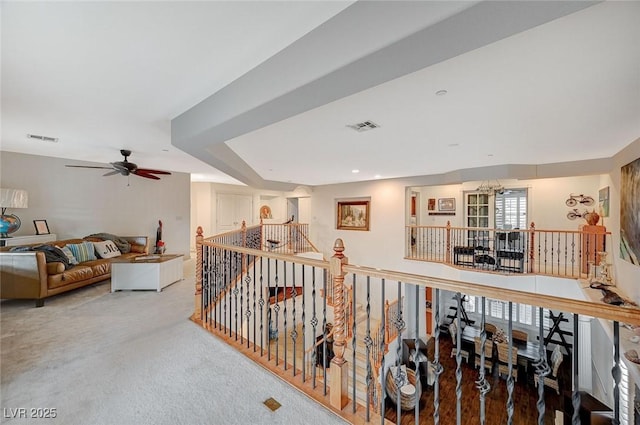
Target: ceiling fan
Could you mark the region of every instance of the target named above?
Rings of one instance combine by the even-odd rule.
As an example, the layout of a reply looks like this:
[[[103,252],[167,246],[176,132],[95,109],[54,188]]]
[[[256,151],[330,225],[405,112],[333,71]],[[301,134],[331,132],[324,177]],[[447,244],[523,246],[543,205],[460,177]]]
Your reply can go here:
[[[171,175],[171,172],[151,169],[138,168],[137,164],[128,161],[127,158],[131,155],[131,151],[123,149],[119,152],[124,156],[124,160],[110,163],[111,167],[101,166],[66,165],[66,167],[101,169],[107,169],[111,171],[104,174],[103,176],[109,176],[119,174],[126,176],[133,174],[143,177],[156,180],[161,179],[154,174],[167,175]]]

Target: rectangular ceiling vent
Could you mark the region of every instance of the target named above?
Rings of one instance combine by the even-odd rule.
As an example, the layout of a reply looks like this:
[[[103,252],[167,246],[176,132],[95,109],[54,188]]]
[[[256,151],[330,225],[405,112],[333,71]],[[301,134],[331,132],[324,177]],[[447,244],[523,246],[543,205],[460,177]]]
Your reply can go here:
[[[359,132],[362,132],[378,128],[381,126],[371,121],[363,121],[365,122],[355,123],[357,124],[348,125],[347,127],[351,128]]]
[[[31,134],[27,134],[27,138],[46,142],[56,143],[58,142],[58,138],[57,138],[46,136]]]

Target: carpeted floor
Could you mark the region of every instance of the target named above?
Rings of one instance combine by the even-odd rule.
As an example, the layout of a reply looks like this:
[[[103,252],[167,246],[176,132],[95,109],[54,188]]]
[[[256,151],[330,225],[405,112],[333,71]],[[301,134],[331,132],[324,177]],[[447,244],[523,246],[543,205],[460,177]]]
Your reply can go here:
[[[185,262],[185,280],[164,289],[162,293],[135,291],[110,293],[109,281],[48,299],[44,307],[35,309],[33,301],[5,300],[0,303],[0,351],[1,369],[0,422],[8,424],[112,424],[116,425],[205,424],[344,424],[344,421],[279,380],[188,320],[193,310],[193,260]],[[32,409],[55,409],[56,419],[31,419]],[[273,413],[262,403],[271,396],[283,405]],[[27,418],[13,417],[21,414],[24,407]]]

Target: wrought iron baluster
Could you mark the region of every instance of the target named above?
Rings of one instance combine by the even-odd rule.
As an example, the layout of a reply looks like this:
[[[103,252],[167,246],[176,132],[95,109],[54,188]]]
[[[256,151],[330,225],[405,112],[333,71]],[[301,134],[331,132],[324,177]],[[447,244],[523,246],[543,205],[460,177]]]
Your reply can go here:
[[[613,425],[620,425],[620,385],[621,379],[620,356],[620,345],[619,322],[614,320],[613,324],[614,338],[614,365],[612,369],[612,374],[614,381],[613,395],[614,399],[614,412]],[[575,347],[573,351],[576,351]]]
[[[400,385],[405,378],[400,376],[401,375],[400,368],[400,361],[402,358],[402,330],[404,327],[404,322],[402,314],[402,298],[401,294],[402,284],[399,280],[397,283],[397,311],[395,316],[392,320],[396,330],[396,340],[397,344],[396,355],[396,365],[398,372],[396,379],[397,397],[397,424],[400,425],[401,415],[401,396]]]
[[[367,387],[366,396],[366,410],[365,414],[366,418],[366,422],[370,422],[370,405],[371,401],[370,399],[372,380],[371,353],[371,349],[373,342],[371,337],[370,318],[370,276],[367,274],[366,283],[366,335],[364,340],[366,349],[366,389]]]
[[[227,289],[228,287],[227,282],[229,271],[230,252],[225,249],[223,259],[224,262],[223,289],[224,304],[223,309],[223,323],[221,323],[221,331],[223,328],[226,335],[227,325],[227,307],[228,293]]]
[[[276,366],[280,365],[279,364],[279,312],[280,308],[279,299],[279,283],[278,264],[278,260],[275,260],[275,273],[274,280],[276,285],[275,298],[275,304],[273,308],[275,312],[275,321],[274,319],[275,327],[274,333],[275,335],[275,358]]]
[[[352,392],[353,396],[352,399],[352,403],[353,413],[355,413],[357,404],[356,401],[356,276],[357,275],[353,274],[352,293]]]
[[[440,354],[440,332],[441,334],[440,325],[440,289],[435,287],[434,294],[434,322],[435,326],[434,331],[435,342],[434,359],[434,366],[435,378],[433,386],[434,392],[434,411],[433,415],[434,421],[434,425],[439,425],[440,416],[439,409],[440,404],[439,393],[439,384],[440,376],[443,372],[443,367],[439,360]]]
[[[233,252],[234,264],[235,268],[232,274],[231,285],[233,286],[234,304],[233,308],[234,320],[231,324],[235,323],[235,339],[237,342],[238,338],[238,293],[240,293],[241,299],[242,302],[242,293],[238,287],[238,278],[236,275],[238,258],[240,254],[236,252]],[[240,285],[242,285],[242,276],[240,276]],[[232,326],[230,326],[230,336],[232,333]],[[239,273],[242,273],[241,269]]]
[[[302,281],[302,313],[301,317],[302,325],[302,352],[303,358],[306,351],[306,304],[305,306],[306,298],[306,289],[305,282],[306,284],[305,269],[305,265],[303,264],[301,265]],[[306,366],[303,362],[302,369],[302,382],[306,382]]]
[[[287,329],[287,323],[288,325],[287,316],[287,299],[288,301],[287,292],[287,263],[285,260],[283,263],[283,302],[284,308],[283,312],[284,320],[284,334],[283,332],[284,338],[284,370],[287,371],[287,350],[288,352],[287,341],[288,336]]]
[[[250,263],[252,259],[250,255],[246,255],[247,260],[246,267],[245,284],[246,282],[246,308],[245,312],[246,328],[246,336],[245,334],[246,342],[246,347],[249,348],[250,344],[250,324],[252,312],[250,306],[250,292],[251,280],[252,280],[250,272]],[[254,310],[255,308],[255,291],[254,293]]]
[[[318,323],[318,319],[316,313],[316,273],[315,266],[312,266],[312,317],[310,322],[312,327],[312,342],[314,347],[311,353],[312,359],[311,363],[312,365],[312,386],[315,390],[316,387],[317,357],[317,347],[315,346],[316,340],[316,328]]]
[[[264,257],[261,256],[260,259],[259,286],[260,284],[260,298],[258,302],[260,310],[260,356],[264,356],[264,307],[265,303],[263,290],[264,290],[263,265],[263,261]]]
[[[418,393],[418,386],[421,386],[420,379],[421,381],[420,372],[420,365],[421,361],[429,360],[422,358],[421,346],[419,337],[420,333],[419,325],[420,321],[420,290],[418,285],[414,285],[415,291],[415,316],[414,320],[415,326],[415,331],[414,350],[413,358],[415,366],[416,384],[416,400],[414,413],[415,425],[419,425],[419,405],[420,393]]]
[[[462,325],[462,295],[458,291],[455,295],[457,310],[456,318],[457,324],[457,329],[455,337],[456,339],[456,370],[455,374],[456,378],[456,412],[457,424],[461,425],[461,412],[462,390],[462,370],[461,366],[462,360],[462,355],[461,353],[462,349],[461,345],[462,341],[461,336],[463,330]]]
[[[273,312],[271,304],[271,263],[272,259],[267,257],[267,288],[268,290],[266,303],[267,301],[267,357],[270,362],[271,359],[271,335],[272,337]]]
[[[380,408],[379,412],[381,420],[381,425],[385,425],[385,421],[384,417],[385,411],[385,389],[384,391],[385,379],[384,375],[385,367],[385,362],[384,351],[386,342],[385,339],[386,332],[385,303],[385,279],[381,278],[381,314],[380,335],[379,352],[381,355],[381,366],[380,368],[381,372],[379,378],[379,384],[381,388],[380,394],[378,396]]]
[[[573,380],[572,403],[573,408],[572,425],[580,425],[581,421],[579,415],[581,400],[579,389],[580,387],[579,382],[579,369],[578,365],[579,359],[579,328],[578,330],[579,322],[579,314],[573,314],[573,360],[572,364],[573,368]]]
[[[238,339],[238,334],[240,334],[240,344],[243,344],[242,326],[243,314],[243,293],[244,279],[243,260],[244,254],[236,253],[236,258],[240,260],[239,276],[235,278],[234,287],[234,291],[236,303],[235,314],[235,331],[236,329],[235,336],[236,342]],[[238,322],[238,292],[240,296],[240,305],[239,309],[240,315],[240,325]],[[238,285],[240,285],[239,291],[238,289]]]
[[[507,391],[508,396],[506,405],[507,409],[507,424],[512,425],[513,423],[514,406],[513,393],[514,388],[513,367],[514,360],[517,361],[517,358],[513,360],[513,354],[512,350],[513,344],[513,338],[512,334],[513,326],[512,312],[513,308],[513,304],[510,300],[508,303],[508,364]]]
[[[541,306],[538,313],[539,321],[538,337],[539,335],[539,347],[538,358],[533,365],[535,368],[535,375],[534,379],[537,380],[538,396],[537,406],[538,416],[538,425],[544,425],[544,418],[546,407],[545,408],[544,385],[544,378],[549,375],[550,369],[547,360],[544,331],[544,310]]]
[[[327,393],[327,377],[326,370],[327,348],[327,334],[326,330],[327,320],[326,310],[327,304],[327,270],[323,270],[323,295],[324,293],[323,302],[323,321],[322,325],[323,345],[322,343],[323,351],[322,365],[323,371],[323,393],[326,397]]]
[[[292,305],[292,330],[290,334],[293,344],[293,376],[297,375],[296,374],[296,354],[297,338],[298,334],[296,324],[296,299],[297,293],[296,288],[295,267],[295,263],[292,262],[292,287],[291,291]]]
[[[485,376],[485,357],[486,331],[485,327],[486,323],[486,314],[485,297],[481,297],[481,313],[480,354],[480,367],[479,378],[476,382],[476,387],[478,388],[480,396],[480,424],[484,425],[486,420],[485,415],[485,396],[491,389],[490,385]]]
[[[256,290],[256,269],[257,257],[255,257],[253,261],[253,301],[252,305],[253,315],[253,352],[256,353],[256,313],[257,309],[256,308],[256,299],[257,295]]]

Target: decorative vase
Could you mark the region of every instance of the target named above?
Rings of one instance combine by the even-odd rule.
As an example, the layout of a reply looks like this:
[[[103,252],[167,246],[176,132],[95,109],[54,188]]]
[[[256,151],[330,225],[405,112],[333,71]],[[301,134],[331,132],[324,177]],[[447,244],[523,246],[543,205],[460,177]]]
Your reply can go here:
[[[594,209],[593,211],[585,213],[584,218],[589,225],[595,225],[599,222],[600,216]]]

